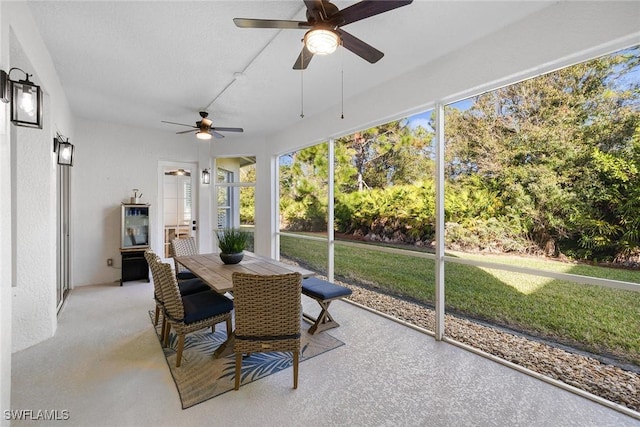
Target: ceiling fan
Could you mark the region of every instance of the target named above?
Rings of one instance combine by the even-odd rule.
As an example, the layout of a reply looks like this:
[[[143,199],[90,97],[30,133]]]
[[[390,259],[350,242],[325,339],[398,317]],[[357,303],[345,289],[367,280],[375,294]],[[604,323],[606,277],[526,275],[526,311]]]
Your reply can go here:
[[[308,29],[304,37],[304,46],[292,69],[306,69],[314,54],[326,55],[332,53],[340,43],[347,49],[371,63],[379,61],[385,54],[370,45],[341,29],[342,26],[407,5],[413,1],[393,0],[388,1],[380,0],[364,0],[340,10],[328,0],[303,0],[307,9],[306,16],[308,21],[277,20],[238,18],[234,18],[234,23],[241,28]]]
[[[176,134],[183,134],[191,132],[196,132],[196,138],[206,140],[211,139],[213,135],[217,138],[224,138],[224,136],[217,131],[224,132],[243,132],[243,128],[227,127],[212,127],[212,121],[206,117],[208,117],[208,112],[204,111],[200,111],[199,114],[202,120],[196,121],[195,126],[191,125],[167,121],[162,121],[160,122],[165,123],[191,127],[192,129],[189,130],[176,132]]]

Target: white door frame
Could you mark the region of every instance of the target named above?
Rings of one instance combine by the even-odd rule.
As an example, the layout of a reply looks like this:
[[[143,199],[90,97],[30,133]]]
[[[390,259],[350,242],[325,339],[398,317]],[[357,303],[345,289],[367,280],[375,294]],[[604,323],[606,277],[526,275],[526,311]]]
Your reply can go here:
[[[71,287],[71,240],[70,236],[71,202],[71,172],[68,166],[56,166],[57,184],[57,262],[56,299],[57,311],[59,312]]]
[[[162,258],[164,262],[170,262],[164,256],[164,223],[163,219],[164,215],[164,174],[166,168],[180,168],[190,170],[191,174],[192,220],[196,220],[196,227],[199,227],[198,203],[199,175],[198,162],[193,162],[158,161],[157,202],[157,206],[151,208],[155,215],[152,215],[156,224],[155,229],[156,230],[151,241],[151,247],[155,253]],[[198,232],[194,232],[193,234],[197,241]]]

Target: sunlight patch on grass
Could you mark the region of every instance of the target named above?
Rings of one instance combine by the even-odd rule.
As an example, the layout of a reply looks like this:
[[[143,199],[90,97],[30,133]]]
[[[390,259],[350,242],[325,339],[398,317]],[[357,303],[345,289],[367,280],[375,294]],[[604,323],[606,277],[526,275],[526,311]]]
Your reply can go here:
[[[486,262],[491,263],[498,263],[508,265],[513,265],[530,268],[563,273],[571,273],[572,270],[576,268],[576,264],[548,259],[544,259],[521,256],[510,255],[482,254],[474,254],[447,250],[447,255],[451,255],[460,258]]]
[[[519,274],[507,271],[484,268],[481,269],[506,285],[525,295],[529,295],[534,293],[541,289],[546,285],[554,281],[554,279],[538,276]]]

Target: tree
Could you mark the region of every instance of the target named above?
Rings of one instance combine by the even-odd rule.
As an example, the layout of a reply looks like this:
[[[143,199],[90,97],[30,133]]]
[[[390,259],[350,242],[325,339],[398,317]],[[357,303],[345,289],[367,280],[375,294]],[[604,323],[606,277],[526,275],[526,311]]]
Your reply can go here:
[[[640,121],[638,110],[640,103],[637,83],[621,84],[622,78],[638,68],[639,47],[622,53],[605,57],[570,67],[478,96],[466,112],[448,107],[445,118],[447,177],[454,182],[466,176],[479,176],[504,199],[504,210],[497,215],[518,215],[525,220],[527,231],[536,242],[550,254],[558,254],[558,242],[571,246],[575,243],[584,250],[597,248],[610,256],[624,246],[637,245],[638,237],[620,242],[622,236],[633,237],[634,233],[626,232],[630,220],[623,218],[621,206],[636,206],[639,180],[620,181],[621,175],[630,176],[634,168],[628,162],[635,163],[632,144],[634,134]]]
[[[328,143],[323,143],[288,154],[287,161],[280,166],[280,194],[281,228],[304,231],[317,231],[326,230],[327,221],[328,173]]]
[[[395,121],[372,128],[336,140],[336,147],[342,147],[351,158],[350,162],[354,169],[354,173],[349,181],[343,181],[339,182],[341,191],[349,192],[355,190],[360,191],[372,188],[384,188],[392,185],[407,184],[423,180],[425,175],[432,176],[433,170],[431,156],[431,143],[433,135],[421,128],[414,131],[410,129],[405,121]]]

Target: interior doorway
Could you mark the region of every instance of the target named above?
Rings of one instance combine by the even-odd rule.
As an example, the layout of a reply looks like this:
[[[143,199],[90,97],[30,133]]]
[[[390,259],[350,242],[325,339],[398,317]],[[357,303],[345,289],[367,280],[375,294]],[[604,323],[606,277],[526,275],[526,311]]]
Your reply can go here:
[[[197,188],[196,173],[196,167],[192,164],[181,164],[174,163],[161,165],[161,189],[159,196],[159,218],[162,223],[162,258],[166,260],[170,257],[170,242],[176,238],[183,238],[196,237],[197,217],[196,197],[194,193]]]
[[[59,312],[70,289],[70,189],[70,172],[69,167],[63,166],[57,166],[57,215],[58,219],[57,224],[57,264],[56,299],[57,311]]]

